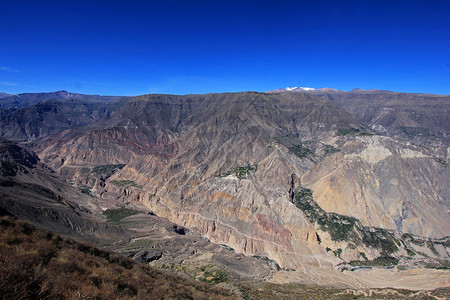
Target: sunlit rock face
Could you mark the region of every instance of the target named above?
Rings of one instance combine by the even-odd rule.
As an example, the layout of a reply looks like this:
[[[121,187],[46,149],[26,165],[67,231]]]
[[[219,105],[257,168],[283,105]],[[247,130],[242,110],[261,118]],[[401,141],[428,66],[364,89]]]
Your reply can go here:
[[[363,243],[364,225],[399,231],[428,237],[442,237],[448,234],[449,175],[447,150],[444,138],[426,147],[395,138],[394,134],[384,134],[343,108],[335,101],[309,93],[247,93],[174,96],[166,95],[147,95],[134,98],[109,117],[86,127],[70,129],[43,140],[34,148],[41,159],[72,182],[85,184],[93,181],[92,169],[98,165],[121,164],[126,166],[92,183],[92,188],[100,197],[114,201],[139,201],[158,215],[196,231],[214,242],[228,245],[240,253],[268,257],[287,269],[306,265],[333,266],[340,262],[339,256],[348,261],[356,259],[363,251],[370,260],[382,255],[384,250]],[[328,223],[320,225],[322,218],[332,212],[349,217],[350,226],[356,217],[353,229],[348,229],[352,238],[336,237]],[[319,211],[316,223],[310,213],[295,202],[302,188],[306,191],[311,190],[313,199],[324,212]],[[399,245],[392,255],[406,253],[405,246]]]
[[[396,141],[390,138],[377,136],[355,138],[352,142],[335,139],[335,144],[341,144],[341,151],[336,159],[340,163],[332,162],[328,163],[324,161],[313,169],[309,170],[303,177],[303,182],[314,190],[316,200],[325,210],[353,216],[361,220],[364,224],[427,236],[440,237],[447,235],[448,229],[448,187],[449,172],[447,166],[426,149],[406,143]]]

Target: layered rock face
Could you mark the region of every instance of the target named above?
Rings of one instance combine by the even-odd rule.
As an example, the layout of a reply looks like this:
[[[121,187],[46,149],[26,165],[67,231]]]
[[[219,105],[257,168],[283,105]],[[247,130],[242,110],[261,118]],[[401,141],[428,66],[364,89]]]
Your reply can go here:
[[[87,127],[70,129],[40,141],[34,147],[40,158],[67,179],[81,185],[91,185],[98,196],[113,203],[139,201],[157,214],[196,231],[214,242],[228,245],[240,253],[268,257],[278,262],[282,268],[295,268],[306,265],[331,266],[343,260],[358,260],[363,252],[368,259],[389,255],[397,256],[406,255],[406,248],[416,249],[398,240],[402,232],[438,238],[448,235],[449,175],[447,150],[441,145],[424,147],[380,135],[369,124],[339,106],[335,101],[305,93],[248,93],[174,96],[168,95],[145,95],[130,100],[116,113]],[[398,246],[378,249],[367,237],[378,231],[367,226],[389,229],[389,239],[398,241]],[[92,172],[96,166],[125,165],[99,177]],[[449,257],[443,242],[437,246],[438,257]],[[313,203],[303,197],[310,192]]]
[[[326,210],[353,216],[372,226],[394,229],[425,236],[442,237],[448,235],[448,201],[449,197],[448,186],[449,173],[447,163],[439,158],[430,150],[404,142],[399,142],[387,137],[377,136],[357,137],[352,140],[344,141],[340,138],[334,138],[334,145],[342,150],[335,159],[340,163],[332,162],[323,162],[307,172],[303,177],[303,182],[315,191],[315,200]]]

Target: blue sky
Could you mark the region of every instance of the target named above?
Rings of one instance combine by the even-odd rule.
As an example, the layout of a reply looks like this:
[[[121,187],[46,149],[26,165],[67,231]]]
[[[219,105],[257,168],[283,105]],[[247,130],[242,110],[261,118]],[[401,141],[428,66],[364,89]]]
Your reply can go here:
[[[165,93],[178,94],[215,92],[264,91],[290,86],[327,87],[348,90],[355,88],[450,94],[450,1],[385,1],[381,0],[279,1],[172,1],[92,1],[0,0],[0,92],[14,93],[64,90],[86,94],[135,95],[150,93]]]

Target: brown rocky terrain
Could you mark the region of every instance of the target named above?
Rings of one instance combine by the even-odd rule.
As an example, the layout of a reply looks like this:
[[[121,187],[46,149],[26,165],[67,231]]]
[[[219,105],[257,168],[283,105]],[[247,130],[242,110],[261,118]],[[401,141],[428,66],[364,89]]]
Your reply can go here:
[[[359,242],[365,236],[364,225],[391,230],[392,237],[407,233],[434,238],[444,238],[449,227],[448,214],[448,170],[445,158],[436,156],[434,151],[377,135],[360,120],[337,106],[332,101],[301,93],[266,94],[258,93],[238,93],[182,96],[152,95],[138,97],[128,102],[112,117],[94,127],[68,130],[43,142],[36,148],[41,158],[61,174],[81,185],[93,180],[90,170],[99,165],[120,164],[126,165],[104,180],[97,181],[91,188],[104,198],[117,197],[144,204],[157,214],[189,228],[217,243],[226,244],[240,253],[269,257],[285,268],[297,268],[304,265],[329,266],[337,265],[343,259],[347,261],[360,260],[362,252],[370,260],[386,254],[372,244]],[[293,199],[303,189],[312,189],[314,202],[327,212],[334,212],[344,216],[335,222],[332,215],[321,215],[315,220]],[[333,230],[341,231],[342,222],[350,232],[354,223],[358,236],[352,243],[349,235],[335,236]],[[403,244],[394,256],[401,257],[408,247]],[[446,246],[438,254],[448,258]],[[325,224],[321,217],[332,220]]]
[[[450,109],[448,104],[450,100],[450,96],[446,95],[418,94],[401,93],[388,91],[355,89],[349,92],[342,91],[324,88],[325,89],[307,90],[307,91],[299,89],[290,91],[290,93],[304,93],[331,100],[340,107],[351,113],[359,118],[372,129],[379,134],[387,135],[420,144],[432,144],[435,146],[439,145],[442,140],[447,146],[449,142],[450,122]],[[281,89],[271,92],[286,93],[286,90]]]
[[[138,261],[166,271],[162,272],[137,264],[106,251],[38,230],[23,222],[14,222],[10,219],[1,219],[0,243],[1,295],[8,298],[47,296],[54,297],[78,295],[82,297],[89,295],[104,299],[114,294],[129,299],[159,295],[170,298],[201,297],[206,293],[213,298],[228,295],[250,299],[271,299],[281,296],[286,299],[307,298],[321,299],[340,298],[349,298],[360,295],[382,298],[388,296],[398,298],[419,298],[423,297],[440,298],[449,291],[438,287],[448,285],[448,278],[443,270],[425,271],[418,269],[407,271],[377,269],[339,272],[328,268],[306,267],[296,271],[288,270],[281,271],[276,263],[265,258],[250,257],[239,254],[224,245],[216,245],[192,233],[188,229],[156,216],[133,208],[111,208],[103,211],[102,216],[93,214],[83,205],[90,205],[95,212],[95,203],[100,204],[102,199],[89,197],[90,201],[84,202],[85,195],[72,198],[80,204],[67,201],[65,197],[72,193],[77,194],[71,187],[55,178],[49,179],[49,171],[33,154],[7,141],[1,141],[2,182],[0,210],[2,214],[29,220],[42,228],[47,228],[84,241],[88,240],[102,246],[117,251]],[[51,184],[46,188],[37,184],[32,185],[38,173],[42,182],[57,183],[57,189]],[[190,281],[190,279],[207,282],[209,286]],[[168,271],[183,275],[173,277]],[[430,291],[413,291],[419,287]],[[62,273],[56,279],[54,273]],[[119,273],[124,275],[120,277],[113,275]],[[403,289],[385,288],[389,286]],[[216,284],[222,288],[211,287]],[[388,286],[386,279],[390,278]]]
[[[448,268],[449,191],[448,146],[446,125],[429,125],[436,139],[428,143],[421,137],[396,136],[399,126],[428,128],[430,117],[423,117],[421,122],[408,124],[406,116],[384,124],[385,133],[374,120],[381,110],[369,117],[361,113],[364,109],[353,111],[335,99],[311,93],[246,93],[175,96],[171,95],[145,95],[131,99],[115,112],[85,127],[71,128],[36,140],[28,146],[62,178],[90,194],[98,210],[104,210],[119,204],[133,205],[174,222],[197,237],[185,246],[153,236],[117,243],[114,247],[136,257],[159,257],[159,252],[144,249],[173,248],[151,263],[161,267],[170,265],[196,276],[196,269],[190,266],[193,260],[196,266],[204,259],[223,265],[233,266],[233,255],[267,262],[257,267],[252,261],[244,269],[250,278],[258,273],[269,275],[277,264],[289,278],[276,282],[291,282],[306,272],[313,278],[327,272],[329,282],[342,275],[343,280],[334,282],[350,287],[382,287],[380,283],[370,285],[370,275],[359,281],[357,272],[384,273],[378,268],[417,269],[429,279],[439,273],[443,280],[422,288],[433,288],[448,285],[448,271],[434,271],[425,267]],[[137,215],[121,228],[137,232],[140,223],[153,228],[151,217],[142,218]],[[197,246],[204,249],[211,247],[196,239],[201,236],[224,246],[221,250],[202,250],[193,255]],[[436,96],[438,106],[428,105],[426,112],[442,107],[448,110],[449,102]],[[402,287],[403,272],[397,282],[389,281],[387,286]],[[393,106],[393,99],[377,105]],[[404,114],[397,105],[399,117]],[[144,247],[130,247],[135,243]],[[240,268],[228,267],[235,272]],[[420,101],[427,102],[424,95]]]
[[[191,233],[187,229],[147,211],[144,206],[128,205],[118,201],[109,202],[92,196],[86,188],[78,189],[57,178],[53,172],[34,155],[28,151],[6,140],[0,140],[0,214],[26,220],[41,228],[83,241],[87,241],[122,254],[144,263],[157,261],[156,266],[162,269],[164,265],[184,262],[183,266],[191,278],[202,278],[202,268],[207,268],[209,272],[220,272],[231,280],[249,280],[269,278],[277,268],[276,264],[266,261],[236,253],[223,245],[213,244],[201,236]]]

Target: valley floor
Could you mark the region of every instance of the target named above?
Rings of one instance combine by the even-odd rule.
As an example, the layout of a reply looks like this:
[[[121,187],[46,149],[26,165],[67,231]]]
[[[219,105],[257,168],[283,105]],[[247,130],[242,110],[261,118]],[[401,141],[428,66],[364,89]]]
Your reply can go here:
[[[327,268],[304,267],[303,269],[294,272],[282,271],[276,273],[270,282],[282,284],[287,283],[316,284],[323,286],[340,287],[346,287],[355,289],[372,288],[378,289],[383,288],[407,289],[414,290],[431,290],[450,286],[450,270],[420,269],[402,270],[377,268],[357,270],[358,271],[345,271],[341,272]]]

